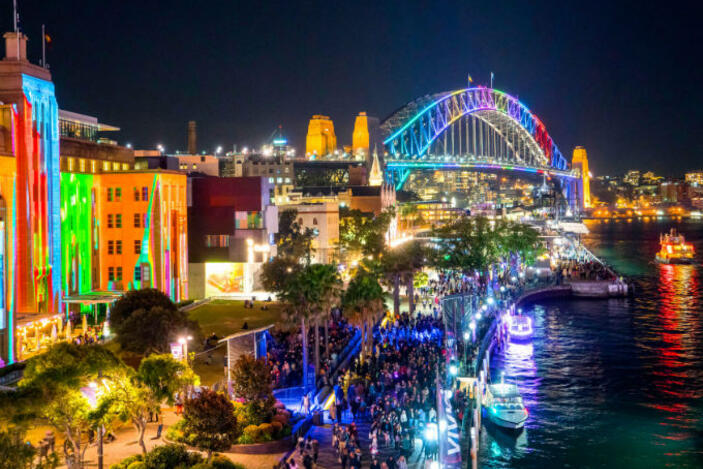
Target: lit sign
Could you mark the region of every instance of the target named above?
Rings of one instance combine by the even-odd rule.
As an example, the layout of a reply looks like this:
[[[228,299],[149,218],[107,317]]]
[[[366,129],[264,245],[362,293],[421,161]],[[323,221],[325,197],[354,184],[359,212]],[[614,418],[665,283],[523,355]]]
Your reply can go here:
[[[273,145],[280,145],[278,146],[286,145],[287,143],[287,139],[283,138],[278,138],[280,139],[274,139],[273,141]]]
[[[244,263],[205,263],[205,270],[206,281],[205,290],[205,297],[215,296],[219,296],[244,292]]]

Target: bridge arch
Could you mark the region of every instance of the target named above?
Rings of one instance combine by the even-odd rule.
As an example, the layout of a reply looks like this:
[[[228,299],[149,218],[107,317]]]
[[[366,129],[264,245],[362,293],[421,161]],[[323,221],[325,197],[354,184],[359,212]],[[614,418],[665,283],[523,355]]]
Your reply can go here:
[[[434,169],[443,165],[471,167],[479,167],[493,164],[516,165],[527,170],[550,173],[565,177],[573,176],[568,164],[540,119],[516,98],[498,90],[482,87],[477,87],[436,94],[417,99],[396,111],[381,124],[387,154],[386,159],[387,169],[406,171],[410,168],[430,167]],[[447,145],[447,136],[451,131],[451,150]],[[458,153],[455,146],[455,128],[458,134]]]

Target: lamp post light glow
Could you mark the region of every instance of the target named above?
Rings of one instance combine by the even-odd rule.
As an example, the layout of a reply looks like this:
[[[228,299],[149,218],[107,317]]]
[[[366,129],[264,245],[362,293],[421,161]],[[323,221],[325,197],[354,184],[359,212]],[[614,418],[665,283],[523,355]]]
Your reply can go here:
[[[186,337],[180,337],[178,340],[182,347],[183,353],[183,358],[185,363],[188,364],[188,342],[193,339],[190,335]]]

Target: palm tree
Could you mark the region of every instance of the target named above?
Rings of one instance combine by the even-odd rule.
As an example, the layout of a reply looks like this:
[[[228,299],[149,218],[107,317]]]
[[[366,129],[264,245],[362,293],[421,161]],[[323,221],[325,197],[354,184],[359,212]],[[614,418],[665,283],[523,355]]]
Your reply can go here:
[[[398,315],[400,311],[400,286],[401,282],[406,283],[409,302],[409,311],[411,315],[414,311],[414,279],[415,273],[425,265],[426,252],[418,241],[412,241],[394,249],[382,257],[381,262],[381,270],[384,274],[393,291],[394,309],[394,314]]]
[[[360,269],[356,276],[350,282],[344,296],[345,313],[351,322],[360,328],[362,335],[362,345],[361,356],[362,360],[371,353],[373,341],[373,326],[380,317],[383,311],[384,305],[384,292],[376,277],[372,274],[366,271]]]
[[[334,265],[326,264],[314,264],[305,269],[308,271],[306,277],[307,281],[311,283],[311,288],[316,291],[314,297],[316,298],[316,302],[313,306],[312,320],[314,325],[315,341],[314,351],[315,371],[319,376],[320,366],[320,336],[319,331],[321,322],[324,322],[325,334],[325,345],[326,355],[328,352],[329,341],[328,320],[331,308],[337,304],[341,296],[342,283],[336,268]]]

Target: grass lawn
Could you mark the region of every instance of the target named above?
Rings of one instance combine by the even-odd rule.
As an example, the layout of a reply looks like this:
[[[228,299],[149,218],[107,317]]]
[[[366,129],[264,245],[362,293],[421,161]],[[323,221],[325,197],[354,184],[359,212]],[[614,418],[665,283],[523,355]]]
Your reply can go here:
[[[205,337],[214,332],[220,338],[241,331],[243,324],[247,322],[250,330],[269,325],[279,323],[282,309],[281,305],[277,303],[267,303],[268,310],[260,309],[265,303],[257,300],[253,309],[244,308],[244,300],[227,300],[217,299],[195,308],[189,312],[190,319],[197,320]],[[207,354],[198,355],[193,364],[193,369],[201,377],[201,384],[210,386],[224,377],[224,361],[225,349],[224,344],[211,353],[210,364],[206,364]]]

